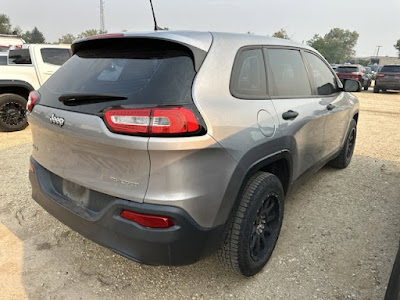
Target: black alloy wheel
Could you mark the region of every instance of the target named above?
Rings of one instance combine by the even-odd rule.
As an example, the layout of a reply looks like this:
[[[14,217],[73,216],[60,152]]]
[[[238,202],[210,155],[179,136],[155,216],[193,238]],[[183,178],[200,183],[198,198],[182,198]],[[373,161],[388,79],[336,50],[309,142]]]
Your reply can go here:
[[[259,171],[249,178],[245,188],[239,199],[228,224],[224,242],[218,253],[218,257],[225,267],[234,272],[246,276],[252,276],[261,271],[270,258],[277,242],[283,220],[284,200],[284,191],[281,182],[278,177],[273,174]]]
[[[0,97],[0,130],[7,131],[16,131],[24,129],[27,125],[26,112],[26,108],[27,100],[22,97],[18,95],[12,94],[2,94]]]
[[[272,252],[273,247],[277,238],[278,227],[279,211],[278,199],[276,194],[270,194],[264,201],[261,206],[257,213],[256,219],[254,221],[249,243],[250,251],[251,256],[254,261],[260,261],[267,253]]]
[[[347,147],[346,158],[348,161],[352,156],[354,151],[356,138],[356,128],[352,128],[349,134],[348,139]]]
[[[23,108],[21,104],[13,102],[8,102],[10,103],[3,104],[0,108],[0,115],[1,121],[5,124],[13,126],[18,125],[24,122],[25,120],[26,111],[24,107]]]
[[[350,124],[349,129],[346,137],[345,142],[338,156],[329,162],[329,165],[335,168],[343,169],[347,167],[350,163],[354,152],[356,142],[357,130],[357,124],[356,122],[353,118]]]

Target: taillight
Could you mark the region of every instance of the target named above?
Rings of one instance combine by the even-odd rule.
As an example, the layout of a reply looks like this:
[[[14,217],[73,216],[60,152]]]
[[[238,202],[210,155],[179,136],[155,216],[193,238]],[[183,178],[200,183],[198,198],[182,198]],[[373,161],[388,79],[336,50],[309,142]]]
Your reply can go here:
[[[199,123],[195,115],[190,109],[182,107],[168,107],[164,108],[150,108],[128,109],[111,109],[105,112],[104,116],[106,123],[111,131],[118,133],[123,133],[132,135],[155,136],[170,136],[189,135],[198,133],[201,128]]]
[[[137,223],[142,226],[152,228],[168,228],[174,226],[174,222],[173,221],[170,217],[164,216],[145,214],[131,211],[127,210],[123,210],[120,215],[122,218],[133,221],[133,222]]]
[[[381,78],[385,77],[385,74],[378,74],[377,73],[376,78]]]
[[[39,99],[40,98],[40,94],[38,92],[34,91],[31,91],[29,95],[27,104],[26,109],[30,112],[32,111],[34,106]]]

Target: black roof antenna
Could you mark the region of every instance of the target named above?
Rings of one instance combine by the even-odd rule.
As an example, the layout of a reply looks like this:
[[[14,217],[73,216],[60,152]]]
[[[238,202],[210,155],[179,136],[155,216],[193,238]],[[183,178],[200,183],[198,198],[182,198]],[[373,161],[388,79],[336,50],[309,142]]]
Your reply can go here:
[[[151,7],[154,23],[154,30],[156,31],[160,30],[164,30],[164,28],[159,27],[157,24],[156,18],[155,15],[153,6],[152,1],[153,0],[150,0]]]

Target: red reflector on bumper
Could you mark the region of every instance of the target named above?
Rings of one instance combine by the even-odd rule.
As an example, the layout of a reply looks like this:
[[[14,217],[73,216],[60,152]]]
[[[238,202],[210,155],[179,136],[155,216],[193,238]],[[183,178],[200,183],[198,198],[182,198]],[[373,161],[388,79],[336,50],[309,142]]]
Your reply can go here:
[[[33,173],[35,173],[35,168],[33,164],[31,163],[33,162],[30,162],[29,171]]]
[[[126,210],[123,210],[120,215],[122,218],[130,220],[135,222],[142,226],[146,227],[155,228],[168,228],[174,226],[174,222],[173,221],[170,217],[154,215],[144,214]]]

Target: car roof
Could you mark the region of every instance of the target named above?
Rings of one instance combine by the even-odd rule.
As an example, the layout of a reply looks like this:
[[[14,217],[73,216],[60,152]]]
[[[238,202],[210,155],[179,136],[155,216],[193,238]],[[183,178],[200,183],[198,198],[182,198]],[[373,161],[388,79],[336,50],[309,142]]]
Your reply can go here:
[[[73,42],[73,46],[79,43],[99,38],[126,37],[156,38],[179,42],[185,44],[190,45],[205,51],[208,51],[213,41],[214,40],[230,42],[229,41],[241,42],[244,45],[267,45],[286,46],[307,49],[316,52],[316,50],[307,45],[284,39],[250,34],[231,33],[223,32],[181,31],[154,31],[150,32],[127,32],[116,34],[108,34],[95,36],[76,40]]]

